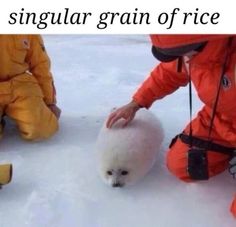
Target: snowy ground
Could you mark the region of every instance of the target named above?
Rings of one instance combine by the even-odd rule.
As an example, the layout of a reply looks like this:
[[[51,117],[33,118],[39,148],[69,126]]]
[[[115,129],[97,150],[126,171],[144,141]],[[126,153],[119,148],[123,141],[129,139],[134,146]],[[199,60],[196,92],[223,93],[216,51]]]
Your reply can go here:
[[[54,74],[58,97],[58,103],[63,111],[61,118],[61,127],[59,133],[49,140],[44,142],[28,143],[20,139],[13,124],[7,124],[4,137],[1,142],[0,157],[1,163],[12,162],[14,166],[14,175],[12,183],[4,187],[0,192],[0,227],[145,227],[180,227],[184,226],[197,227],[234,227],[236,222],[229,212],[229,207],[234,195],[236,182],[226,172],[206,182],[186,184],[179,181],[168,172],[165,166],[165,151],[171,138],[182,130],[189,119],[187,88],[181,89],[174,94],[154,104],[152,110],[161,120],[166,134],[163,149],[158,161],[148,176],[134,186],[121,189],[116,189],[105,186],[98,176],[95,168],[94,151],[94,145],[99,128],[113,106],[119,106],[128,102],[132,94],[156,63],[150,52],[150,44],[147,36],[77,36],[62,35],[58,36],[44,36],[46,46],[52,61],[52,70]],[[194,105],[196,111],[202,104],[194,97]]]

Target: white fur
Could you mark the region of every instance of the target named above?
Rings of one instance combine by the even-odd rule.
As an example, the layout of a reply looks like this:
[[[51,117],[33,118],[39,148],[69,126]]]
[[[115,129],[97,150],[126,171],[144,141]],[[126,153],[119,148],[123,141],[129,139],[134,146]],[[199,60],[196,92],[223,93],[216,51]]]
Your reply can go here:
[[[121,186],[134,183],[146,175],[153,165],[163,140],[163,131],[159,120],[148,110],[141,109],[136,114],[135,118],[127,127],[122,127],[125,121],[121,120],[119,121],[110,129],[106,129],[105,122],[97,138],[96,149],[99,172],[103,180],[110,185],[118,184]],[[121,175],[122,170],[128,171],[128,175]],[[106,171],[112,171],[112,175],[108,175]]]

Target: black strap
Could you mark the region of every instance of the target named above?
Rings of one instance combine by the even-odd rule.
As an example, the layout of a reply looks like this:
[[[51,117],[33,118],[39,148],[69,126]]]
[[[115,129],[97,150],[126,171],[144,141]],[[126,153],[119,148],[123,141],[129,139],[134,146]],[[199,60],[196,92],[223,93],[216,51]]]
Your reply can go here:
[[[182,72],[183,58],[182,56],[178,58],[177,63],[177,72],[180,73]]]
[[[190,130],[189,128],[190,132],[189,130],[190,143],[189,144],[191,148],[192,146],[192,136],[193,138],[192,133],[192,86],[191,73],[189,68],[189,101],[190,117]]]
[[[228,40],[228,42],[226,51],[224,59],[223,66],[221,71],[220,78],[219,82],[216,96],[213,108],[212,113],[209,129],[208,136],[208,141],[211,141],[211,133],[213,128],[213,124],[216,113],[218,101],[219,100],[219,96],[221,89],[223,78],[226,71],[229,55],[229,53],[228,49],[231,45],[233,39],[231,36]]]
[[[208,135],[208,143],[210,147],[212,143],[211,140],[211,135],[213,127],[213,125],[216,113],[219,97],[220,92],[221,90],[221,86],[224,75],[225,74],[229,56],[229,52],[228,50],[232,42],[233,38],[234,37],[230,37],[228,40],[227,49],[225,55],[223,64],[220,76],[220,78],[216,94],[216,99],[215,97],[214,105],[212,111],[209,128]],[[189,144],[191,148],[193,144],[192,141],[193,136],[192,133],[192,93],[191,76],[191,72],[189,72],[189,99],[190,117],[190,129],[189,134],[190,140]],[[206,148],[207,150],[211,150],[207,147]]]
[[[199,137],[191,136],[191,137],[188,135],[182,133],[178,135],[178,139],[179,137],[183,143],[190,145],[190,144],[195,147],[209,151],[209,150],[212,151],[221,153],[226,154],[230,156],[234,156],[236,153],[236,147],[228,147],[215,143],[211,141],[198,138]]]

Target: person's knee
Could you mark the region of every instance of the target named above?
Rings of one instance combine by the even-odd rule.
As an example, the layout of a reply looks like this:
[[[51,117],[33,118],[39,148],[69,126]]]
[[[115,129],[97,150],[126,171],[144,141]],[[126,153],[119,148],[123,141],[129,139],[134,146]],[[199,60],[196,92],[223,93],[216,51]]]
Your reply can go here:
[[[187,155],[188,147],[179,140],[177,140],[170,149],[167,153],[166,163],[167,165],[168,170],[175,176],[179,179],[185,182],[192,182],[192,181],[188,173],[188,164]]]
[[[41,99],[35,99],[31,98],[31,103],[36,103],[35,106],[38,107],[33,110],[29,108],[28,114],[22,114],[18,121],[17,122],[22,138],[26,139],[27,140],[42,140],[47,139],[54,135],[58,130],[59,127],[58,120],[54,113],[52,113],[50,109],[43,103]]]
[[[189,167],[189,162],[188,157],[189,151],[189,147],[179,139],[172,145],[172,146],[168,152],[167,155],[167,166],[170,172],[177,177],[182,180],[186,182],[196,181],[194,180],[199,179],[200,175],[195,178],[191,177],[188,171]],[[227,169],[229,159],[228,155],[210,151],[207,151],[207,170],[202,170],[203,172],[207,171],[207,178],[203,178],[205,179],[217,175]],[[194,174],[199,174],[199,173],[198,169]],[[205,166],[199,166],[199,168],[203,167]]]
[[[23,139],[28,140],[42,140],[47,139],[53,136],[58,130],[59,126],[58,121],[57,119],[54,119],[50,122],[46,122],[48,123],[43,122],[42,124],[33,124],[22,127],[21,131],[21,135]]]

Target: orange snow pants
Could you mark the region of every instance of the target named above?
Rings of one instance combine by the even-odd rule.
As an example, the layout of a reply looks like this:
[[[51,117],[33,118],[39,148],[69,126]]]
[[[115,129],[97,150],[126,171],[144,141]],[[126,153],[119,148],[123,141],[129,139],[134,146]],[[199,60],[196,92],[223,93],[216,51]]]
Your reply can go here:
[[[167,154],[167,166],[171,173],[180,179],[186,182],[191,182],[193,181],[190,177],[187,171],[188,161],[188,154],[189,146],[181,141],[182,140],[178,139],[169,150]],[[228,122],[224,116],[217,114],[215,117],[213,131],[212,129],[211,137],[215,143],[230,147],[236,147],[236,122]],[[208,137],[208,132],[209,124],[211,117],[211,109],[205,106],[198,114],[198,115],[192,122],[193,135],[206,140]],[[228,155],[221,153],[210,151],[207,152],[208,162],[208,171],[209,177],[214,176],[224,171],[228,168],[229,161],[230,159]],[[231,211],[236,218],[236,196],[231,206]],[[185,128],[184,133],[189,134],[189,125]]]
[[[7,81],[0,82],[0,120],[5,114],[15,121],[19,129],[21,135],[24,139],[31,140],[36,140],[45,139],[53,135],[58,129],[58,121],[56,117],[47,106],[44,102],[42,92],[40,87],[36,79],[31,75],[27,73],[24,73],[13,78]],[[2,136],[3,127],[1,123],[0,128],[0,136]]]

